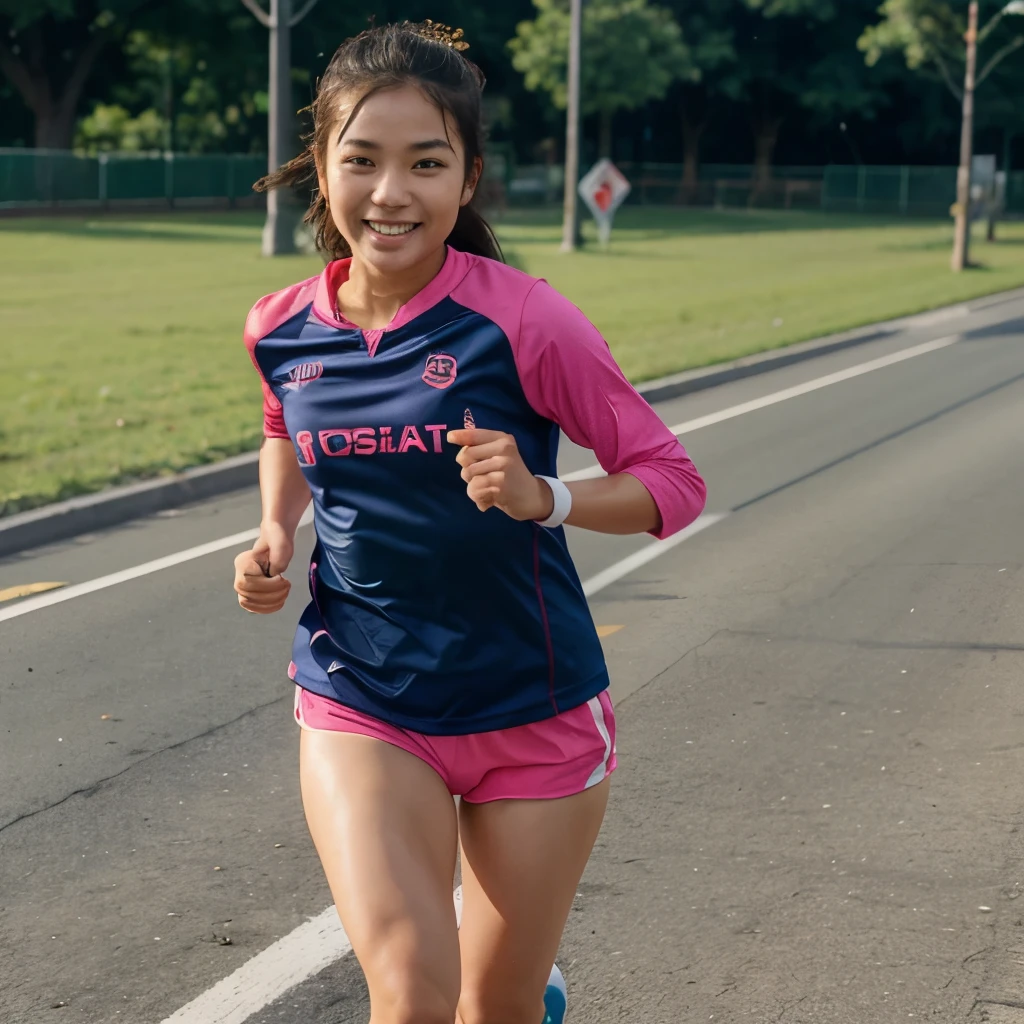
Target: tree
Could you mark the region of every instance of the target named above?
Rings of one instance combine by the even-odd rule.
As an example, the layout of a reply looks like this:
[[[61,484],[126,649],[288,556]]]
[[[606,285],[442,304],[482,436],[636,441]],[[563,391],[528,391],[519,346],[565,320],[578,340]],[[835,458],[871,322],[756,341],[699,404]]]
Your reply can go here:
[[[129,31],[120,49],[126,68],[112,81],[102,82],[104,99],[93,103],[90,113],[78,121],[74,142],[76,152],[165,150],[185,153],[236,152],[251,149],[264,128],[266,106],[265,77],[252,59],[252,33],[233,31],[221,20],[205,25],[192,23],[192,39],[181,39],[151,30]],[[212,40],[220,40],[215,50]]]
[[[1024,15],[1024,0],[986,0],[969,4],[969,20],[947,0],[885,0],[879,10],[883,20],[864,31],[859,43],[869,64],[876,64],[886,52],[901,52],[909,69],[938,76],[962,106],[961,150],[955,211],[956,226],[952,263],[953,271],[960,271],[969,265],[971,176],[973,149],[975,93],[1011,55],[1024,48],[1024,31],[1017,27],[1013,15]],[[994,221],[990,218],[989,237],[994,237]]]
[[[679,27],[668,10],[648,4],[646,0],[590,0],[584,7],[582,36],[581,107],[583,115],[598,114],[600,121],[600,155],[611,156],[612,118],[616,111],[636,109],[651,100],[663,98],[674,80],[695,73]],[[538,16],[517,26],[515,37],[509,42],[514,67],[525,75],[526,88],[546,92],[558,109],[565,110],[569,32],[569,17],[567,0],[533,0]]]
[[[878,0],[757,0],[743,0],[749,15],[737,19],[737,62],[735,71],[741,93],[750,104],[755,138],[755,178],[759,188],[766,186],[783,121],[798,111],[809,113],[812,125],[855,114],[868,118],[886,100],[880,81],[867,74],[857,49],[857,39]]]
[[[683,201],[692,202],[697,199],[701,143],[704,133],[716,114],[720,112],[723,100],[738,99],[735,66],[737,59],[733,27],[734,5],[727,0],[667,0],[687,43],[693,74],[677,80],[672,89],[673,105],[677,111],[683,142],[683,176],[681,186]]]
[[[35,117],[35,146],[42,148],[70,149],[76,116],[83,89],[103,49],[123,35],[128,20],[154,0],[68,0],[0,0],[0,69],[20,94]]]
[[[883,17],[880,22],[865,29],[858,44],[870,66],[876,65],[887,52],[902,52],[908,68],[943,81],[959,103],[963,97],[964,64],[966,57],[964,38],[967,26],[965,12],[948,0],[884,0],[878,12]],[[981,26],[977,39],[979,47],[987,47],[988,52],[982,55],[975,85],[980,87],[1004,60],[1024,46],[1024,30],[1019,29],[1010,16],[1024,14],[1024,2],[1020,0],[985,0],[981,5]]]
[[[103,152],[150,152],[164,148],[168,130],[167,122],[155,108],[148,108],[135,117],[122,105],[97,103],[91,113],[78,122],[75,138],[75,150],[91,155]]]
[[[983,132],[991,139],[998,134],[999,142],[994,142],[990,150],[1001,153],[1001,169],[1008,172],[1012,169],[1012,146],[1014,138],[1024,130],[1024,103],[1020,102],[1024,94],[1024,59],[1010,59],[1002,62],[991,74],[986,83],[981,105],[976,112],[976,122],[979,132]]]
[[[705,131],[716,122],[747,120],[753,138],[755,197],[769,188],[776,148],[784,125],[792,120],[815,130],[856,117],[869,119],[886,98],[882,73],[866,69],[856,45],[863,26],[875,11],[877,0],[713,0],[664,0],[679,21],[699,80],[678,82],[672,90],[683,136],[684,166],[683,195],[696,196],[701,141]]]

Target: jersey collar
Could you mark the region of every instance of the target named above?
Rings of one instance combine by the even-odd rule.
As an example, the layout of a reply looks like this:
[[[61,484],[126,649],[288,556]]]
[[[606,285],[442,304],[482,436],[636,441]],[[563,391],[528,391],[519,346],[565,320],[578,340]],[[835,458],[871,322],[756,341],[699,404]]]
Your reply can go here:
[[[465,254],[448,246],[445,261],[440,271],[424,288],[401,307],[387,326],[379,330],[368,330],[363,332],[373,349],[382,334],[398,329],[426,311],[448,296],[467,274],[470,267],[470,258]],[[348,279],[351,257],[329,262],[319,278],[314,299],[313,308],[317,316],[328,323],[344,328],[358,330],[359,328],[346,319],[337,306],[337,295],[339,287]]]

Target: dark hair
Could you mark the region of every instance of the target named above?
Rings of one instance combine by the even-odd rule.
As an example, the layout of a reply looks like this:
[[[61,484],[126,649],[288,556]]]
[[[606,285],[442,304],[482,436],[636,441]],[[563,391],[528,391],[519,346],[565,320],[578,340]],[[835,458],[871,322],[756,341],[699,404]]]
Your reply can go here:
[[[349,121],[369,95],[383,89],[413,84],[455,121],[465,152],[467,178],[477,158],[483,158],[484,130],[481,99],[485,78],[480,68],[460,53],[465,47],[460,29],[455,32],[429,21],[418,24],[407,21],[369,29],[341,44],[319,82],[315,98],[309,108],[314,123],[303,153],[255,183],[254,189],[261,191],[316,181],[317,156],[323,165],[340,93],[365,90]],[[503,254],[491,228],[471,202],[461,207],[447,243],[458,250],[503,261]],[[324,195],[315,187],[304,221],[313,227],[317,248],[334,259],[351,256],[351,249],[334,224]]]

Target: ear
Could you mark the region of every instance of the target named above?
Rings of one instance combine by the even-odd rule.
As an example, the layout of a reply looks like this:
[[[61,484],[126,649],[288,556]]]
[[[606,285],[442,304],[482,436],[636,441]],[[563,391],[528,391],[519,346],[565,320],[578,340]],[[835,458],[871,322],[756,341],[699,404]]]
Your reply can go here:
[[[466,206],[471,201],[473,197],[483,171],[483,159],[480,157],[476,157],[473,162],[470,172],[466,179],[463,189],[460,206]]]

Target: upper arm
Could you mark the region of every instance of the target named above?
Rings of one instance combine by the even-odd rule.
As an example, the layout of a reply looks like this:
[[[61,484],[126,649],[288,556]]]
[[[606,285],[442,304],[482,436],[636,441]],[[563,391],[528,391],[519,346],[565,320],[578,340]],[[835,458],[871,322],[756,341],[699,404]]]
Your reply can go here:
[[[668,536],[694,520],[704,507],[706,488],[681,443],[622,373],[603,337],[579,310],[547,284],[539,281],[526,297],[521,325],[514,346],[517,366],[527,400],[538,413],[555,422],[574,443],[593,450],[601,466],[609,474],[627,472],[641,480],[657,503],[663,523],[655,535]]]
[[[244,338],[250,358],[260,377],[263,394],[263,412],[264,436],[268,438],[289,438],[283,415],[282,405],[270,386],[257,359],[256,347],[262,336],[260,325],[262,320],[261,309],[267,299],[262,299],[253,306],[247,317],[244,332]]]

